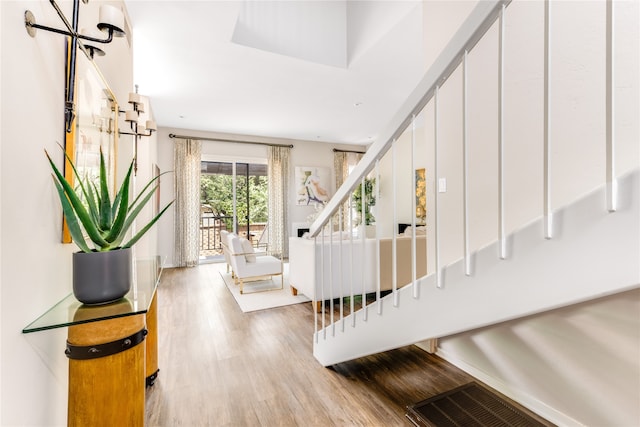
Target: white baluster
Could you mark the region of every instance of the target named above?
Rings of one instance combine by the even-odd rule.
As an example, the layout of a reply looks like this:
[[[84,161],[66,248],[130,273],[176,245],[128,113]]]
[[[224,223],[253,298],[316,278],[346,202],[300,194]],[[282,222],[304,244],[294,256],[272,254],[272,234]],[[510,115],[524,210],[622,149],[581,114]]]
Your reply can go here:
[[[463,96],[462,102],[463,108],[462,118],[463,136],[463,208],[464,257],[465,271],[466,276],[471,276],[471,263],[469,237],[469,221],[468,198],[468,148],[467,103],[467,92],[468,88],[467,81],[467,57],[468,53],[466,49],[463,56],[462,66],[463,90],[462,92]]]
[[[394,228],[398,225],[397,212],[397,179],[396,156],[396,148],[397,142],[395,139],[392,144],[392,190],[393,194],[392,198],[393,202],[393,225],[394,229],[392,231],[392,281],[393,303],[394,307],[397,307],[399,303],[399,299],[397,285],[397,230]]]
[[[617,208],[617,183],[615,161],[615,124],[614,120],[615,100],[614,53],[614,1],[608,0],[606,2],[606,180],[607,208],[609,212],[615,212]]]
[[[439,195],[437,187],[434,182],[435,193],[434,202],[434,233],[435,255],[436,285],[439,289],[443,287],[441,270],[440,265],[439,229],[438,223],[439,217],[438,203]],[[438,171],[438,101],[439,87],[438,84],[435,88],[433,100],[434,100],[434,171],[435,181],[437,182],[439,178]]]
[[[499,56],[498,79],[498,176],[498,225],[499,257],[505,260],[507,256],[505,222],[505,206],[504,173],[504,45],[505,23],[505,5],[503,4],[500,11],[499,20]]]
[[[544,209],[544,234],[546,239],[551,239],[553,236],[553,218],[551,208],[550,168],[550,78],[550,21],[551,13],[549,0],[545,0],[544,43],[544,167]]]

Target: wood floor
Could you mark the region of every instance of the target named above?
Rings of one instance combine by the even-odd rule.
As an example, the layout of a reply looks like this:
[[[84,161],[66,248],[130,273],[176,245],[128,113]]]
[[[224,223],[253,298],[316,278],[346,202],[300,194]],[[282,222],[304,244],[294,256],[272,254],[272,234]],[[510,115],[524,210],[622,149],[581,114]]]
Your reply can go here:
[[[330,368],[322,367],[312,356],[313,310],[309,303],[243,314],[221,279],[219,272],[223,264],[210,264],[188,269],[165,269],[158,290],[159,376],[154,386],[147,389],[146,416],[148,426],[412,426],[405,416],[407,406],[468,382],[474,378],[438,358],[412,346],[336,365]]]

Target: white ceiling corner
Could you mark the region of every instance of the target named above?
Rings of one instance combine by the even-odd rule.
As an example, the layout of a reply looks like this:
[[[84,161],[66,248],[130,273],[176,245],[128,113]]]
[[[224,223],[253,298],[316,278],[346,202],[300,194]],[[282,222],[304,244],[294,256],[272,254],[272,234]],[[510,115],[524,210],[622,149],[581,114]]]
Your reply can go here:
[[[399,1],[341,0],[248,1],[190,0],[125,0],[133,29],[134,79],[142,94],[149,96],[158,125],[164,127],[352,144],[369,144],[388,123],[424,73],[422,41],[422,12],[420,0]]]
[[[234,43],[292,57],[332,66],[346,68],[348,64],[347,53],[347,10],[346,1],[244,1],[241,7],[232,38]]]

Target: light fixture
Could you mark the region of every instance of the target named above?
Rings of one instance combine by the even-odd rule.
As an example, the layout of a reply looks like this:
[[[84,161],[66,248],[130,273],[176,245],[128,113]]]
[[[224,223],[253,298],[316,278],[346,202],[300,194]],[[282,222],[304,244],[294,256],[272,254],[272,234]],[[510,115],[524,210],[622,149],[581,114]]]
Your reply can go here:
[[[105,56],[105,51],[98,47],[87,43],[83,43],[84,47],[88,53],[91,59],[93,59],[95,55],[96,56]],[[80,35],[87,36],[91,36],[91,34],[87,29],[83,28],[81,28],[79,32]]]
[[[69,36],[75,39],[80,39],[100,43],[110,43],[114,37],[121,37],[125,35],[124,26],[124,16],[121,10],[114,6],[108,5],[100,5],[98,29],[107,33],[107,38],[101,39],[83,34],[78,32],[79,0],[74,0],[73,9],[73,21],[71,24],[54,0],[50,0],[50,3],[55,10],[67,29],[64,30],[42,25],[36,23],[35,17],[30,10],[25,10],[25,26],[30,36],[35,37],[37,28],[46,31]],[[82,0],[85,4],[89,1]]]
[[[125,35],[124,28],[124,16],[121,10],[111,5],[100,5],[98,29],[107,33],[107,37],[102,39],[78,33],[79,17],[79,0],[73,0],[72,22],[70,23],[58,5],[54,0],[48,0],[67,29],[65,30],[37,24],[34,14],[30,10],[26,10],[24,14],[24,22],[26,30],[31,37],[35,37],[38,29],[67,36],[71,38],[70,54],[68,60],[65,108],[65,129],[67,133],[71,132],[75,114],[74,94],[75,89],[76,53],[79,45],[92,60],[95,55],[104,55],[103,50],[91,45],[78,44],[79,40],[83,40],[96,43],[110,43],[114,37],[121,37]],[[81,0],[86,4],[90,0]]]
[[[137,160],[138,144],[140,137],[147,137],[157,130],[157,124],[152,120],[141,119],[141,113],[145,113],[145,104],[140,94],[138,94],[138,85],[135,85],[135,92],[129,93],[128,99],[128,103],[132,105],[132,110],[119,110],[120,113],[125,115],[125,121],[130,123],[131,132],[126,132],[119,130],[119,135],[130,135],[134,136],[134,174],[137,174]]]

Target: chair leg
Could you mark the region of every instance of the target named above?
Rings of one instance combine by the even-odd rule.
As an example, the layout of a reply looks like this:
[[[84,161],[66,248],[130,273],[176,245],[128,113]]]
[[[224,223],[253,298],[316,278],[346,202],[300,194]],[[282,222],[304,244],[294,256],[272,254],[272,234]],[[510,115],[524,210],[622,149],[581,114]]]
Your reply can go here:
[[[296,288],[292,286],[290,286],[291,290],[293,296],[297,296],[298,292],[297,288]]]
[[[239,279],[240,285],[240,294],[243,294],[243,286],[244,284],[242,279]]]

